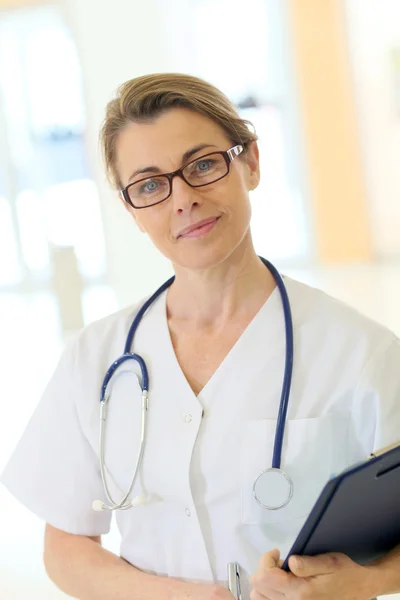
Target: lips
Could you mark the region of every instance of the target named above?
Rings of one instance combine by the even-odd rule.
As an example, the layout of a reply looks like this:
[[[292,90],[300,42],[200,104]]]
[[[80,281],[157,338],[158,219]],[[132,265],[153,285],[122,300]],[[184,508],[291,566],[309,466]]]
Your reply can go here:
[[[204,219],[197,222],[192,225],[189,226],[180,231],[177,237],[178,238],[183,237],[196,231],[196,230],[200,230],[201,228],[214,223],[218,220],[219,217],[209,217],[211,218]]]

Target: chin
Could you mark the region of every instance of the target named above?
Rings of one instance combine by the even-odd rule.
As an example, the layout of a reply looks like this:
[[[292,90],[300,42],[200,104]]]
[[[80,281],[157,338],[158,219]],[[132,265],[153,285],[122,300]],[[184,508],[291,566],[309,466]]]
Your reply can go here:
[[[227,260],[234,250],[234,246],[228,248],[226,247],[218,247],[214,244],[210,244],[209,246],[200,246],[189,248],[182,248],[182,251],[171,257],[172,263],[178,267],[182,267],[186,269],[203,271],[201,270],[207,270],[217,266]]]
[[[251,240],[249,227],[243,230],[240,226],[236,231],[227,232],[223,235],[219,234],[215,236],[211,235],[208,239],[185,239],[171,245],[161,247],[160,245],[157,246],[161,253],[172,262],[173,266],[195,271],[202,271],[214,268],[228,260],[234,253],[244,251],[248,244],[248,240]]]

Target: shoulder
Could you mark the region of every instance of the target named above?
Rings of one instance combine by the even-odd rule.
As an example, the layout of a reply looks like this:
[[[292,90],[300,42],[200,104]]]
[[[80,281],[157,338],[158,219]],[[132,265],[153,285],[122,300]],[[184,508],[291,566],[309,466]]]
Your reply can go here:
[[[306,339],[315,344],[319,344],[321,351],[325,349],[331,351],[334,359],[335,351],[340,352],[347,351],[351,353],[357,351],[364,362],[392,348],[396,352],[399,347],[399,340],[393,332],[383,325],[364,315],[356,309],[318,289],[290,278],[284,278],[291,304],[295,331],[300,339]]]
[[[106,365],[108,366],[116,357],[122,354],[128,332],[134,318],[147,298],[145,298],[134,304],[126,307],[91,323],[78,332],[68,343],[65,350],[64,355],[71,362],[81,371],[87,369],[102,368]]]
[[[69,340],[65,347],[57,367],[47,387],[46,395],[50,398],[50,403],[56,398],[72,399],[82,428],[90,438],[93,423],[97,423],[97,409],[101,387],[106,373],[112,363],[123,354],[126,338],[133,320],[146,299],[144,299],[134,305],[128,306],[99,320],[94,321],[85,327]]]

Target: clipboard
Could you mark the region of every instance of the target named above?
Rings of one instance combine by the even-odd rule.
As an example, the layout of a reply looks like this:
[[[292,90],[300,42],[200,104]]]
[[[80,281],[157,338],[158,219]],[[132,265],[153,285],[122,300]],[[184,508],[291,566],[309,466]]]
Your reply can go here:
[[[400,441],[372,455],[361,463],[357,463],[331,479],[325,486],[282,565],[282,570],[289,571],[288,561],[290,556],[295,554],[312,556],[329,552],[340,552],[346,554],[354,561],[360,564],[365,564],[381,557],[400,544]]]

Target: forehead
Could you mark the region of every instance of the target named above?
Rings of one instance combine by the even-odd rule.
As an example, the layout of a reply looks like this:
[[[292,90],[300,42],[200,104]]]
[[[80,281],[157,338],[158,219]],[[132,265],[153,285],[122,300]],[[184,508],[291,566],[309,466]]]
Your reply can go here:
[[[119,133],[116,144],[116,150],[117,168],[122,180],[128,178],[133,170],[142,168],[148,165],[154,165],[165,171],[172,170],[180,166],[180,161],[184,153],[197,145],[204,144],[214,145],[221,149],[225,150],[230,141],[227,135],[221,127],[208,117],[187,109],[177,108],[162,114],[152,121],[143,123],[130,123]],[[206,153],[209,149],[205,149],[202,153]]]

